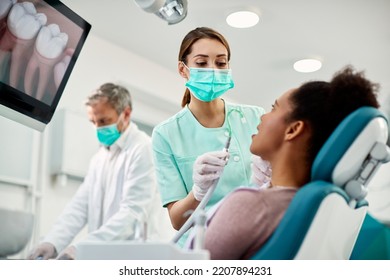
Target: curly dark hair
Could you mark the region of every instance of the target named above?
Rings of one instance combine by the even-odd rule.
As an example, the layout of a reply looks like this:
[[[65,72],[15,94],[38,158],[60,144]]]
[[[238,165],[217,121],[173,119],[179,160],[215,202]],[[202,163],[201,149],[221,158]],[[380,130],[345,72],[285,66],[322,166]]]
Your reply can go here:
[[[307,161],[311,164],[322,146],[340,122],[348,115],[360,107],[367,106],[378,108],[377,93],[379,85],[372,82],[365,78],[364,72],[356,72],[352,66],[347,66],[340,71],[336,73],[330,82],[318,81],[313,81],[305,83],[295,90],[289,98],[293,108],[288,120],[302,120],[306,122],[312,131],[310,144],[307,148],[308,153]]]

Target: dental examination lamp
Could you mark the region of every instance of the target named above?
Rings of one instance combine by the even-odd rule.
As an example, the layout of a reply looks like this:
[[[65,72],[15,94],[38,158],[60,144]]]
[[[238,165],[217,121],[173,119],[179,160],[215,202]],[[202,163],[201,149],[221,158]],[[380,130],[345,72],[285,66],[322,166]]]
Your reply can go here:
[[[187,0],[134,0],[135,2],[140,8],[149,13],[153,13],[164,20],[168,22],[169,25],[178,23],[184,19],[187,15],[187,9],[188,5]]]

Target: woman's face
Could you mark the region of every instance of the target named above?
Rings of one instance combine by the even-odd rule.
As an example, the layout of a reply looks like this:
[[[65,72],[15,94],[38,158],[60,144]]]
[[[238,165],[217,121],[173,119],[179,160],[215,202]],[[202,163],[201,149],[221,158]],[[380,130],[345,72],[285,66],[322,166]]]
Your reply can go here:
[[[200,68],[229,69],[228,58],[228,52],[226,48],[222,43],[217,40],[213,39],[200,39],[192,45],[192,51],[187,55],[187,59],[186,63],[187,67]],[[182,64],[184,63],[179,62],[179,71],[182,76],[188,79],[189,77],[189,70]]]
[[[293,93],[295,89],[291,89],[278,98],[272,106],[272,110],[268,113],[262,115],[261,120],[257,127],[258,133],[252,136],[252,142],[250,147],[250,151],[254,154],[260,156],[265,160],[272,160],[272,156],[279,150],[284,141],[285,134],[288,126],[286,119],[290,113],[292,109],[289,99],[291,94]]]

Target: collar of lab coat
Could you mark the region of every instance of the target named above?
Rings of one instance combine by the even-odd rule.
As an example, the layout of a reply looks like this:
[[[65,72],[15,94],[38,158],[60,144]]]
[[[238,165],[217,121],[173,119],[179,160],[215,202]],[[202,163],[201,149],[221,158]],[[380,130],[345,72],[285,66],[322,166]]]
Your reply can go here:
[[[112,144],[109,148],[110,151],[114,152],[118,150],[122,150],[124,148],[127,141],[127,139],[136,128],[136,124],[132,122],[130,122],[128,126],[124,132],[121,135],[117,141]]]

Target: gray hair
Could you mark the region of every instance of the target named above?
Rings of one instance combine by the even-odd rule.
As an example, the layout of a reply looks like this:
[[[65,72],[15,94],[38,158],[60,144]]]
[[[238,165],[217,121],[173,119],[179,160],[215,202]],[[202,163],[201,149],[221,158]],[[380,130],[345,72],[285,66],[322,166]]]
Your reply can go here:
[[[130,107],[132,110],[132,103],[131,96],[128,90],[122,86],[111,83],[106,83],[102,85],[90,95],[84,105],[91,106],[96,103],[105,100],[115,109],[118,114],[122,113],[126,107]]]

